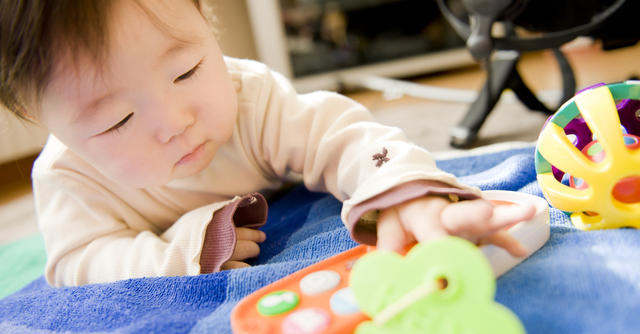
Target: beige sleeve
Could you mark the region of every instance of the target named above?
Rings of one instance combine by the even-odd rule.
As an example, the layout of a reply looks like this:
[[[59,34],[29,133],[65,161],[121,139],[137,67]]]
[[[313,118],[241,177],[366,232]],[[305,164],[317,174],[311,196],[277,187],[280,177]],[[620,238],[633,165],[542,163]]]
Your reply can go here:
[[[107,189],[83,175],[68,171],[50,172],[34,169],[34,192],[40,229],[44,237],[48,258],[45,270],[45,277],[51,286],[66,286],[115,281],[123,279],[156,276],[194,275],[200,274],[200,258],[206,231],[214,213],[229,202],[216,203],[188,212],[164,232],[136,212],[132,207],[114,195]],[[218,242],[235,242],[235,233],[231,237]],[[233,230],[233,226],[227,226],[226,230]]]
[[[342,221],[347,223],[347,216],[353,206],[403,183],[415,180],[434,180],[480,195],[479,189],[461,184],[454,176],[437,169],[435,162],[426,150],[411,143],[400,129],[375,123],[370,112],[360,104],[339,94],[323,91],[298,95],[287,79],[276,73],[265,71],[259,90],[256,84],[246,84],[243,89],[256,90],[249,102],[241,99],[240,132],[246,147],[250,147],[251,154],[261,156],[256,161],[263,169],[280,177],[287,175],[290,171],[301,173],[306,187],[313,191],[329,192],[343,202]]]

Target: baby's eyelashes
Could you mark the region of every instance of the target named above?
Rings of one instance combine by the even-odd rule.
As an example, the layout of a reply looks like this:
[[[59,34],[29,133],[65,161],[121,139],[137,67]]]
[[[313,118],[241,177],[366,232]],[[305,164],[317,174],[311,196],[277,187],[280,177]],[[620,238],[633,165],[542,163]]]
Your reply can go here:
[[[183,81],[190,78],[191,77],[197,72],[199,68],[202,63],[202,61],[201,61],[197,64],[191,69],[185,73],[181,75],[174,80],[174,83],[179,83],[177,82]]]
[[[109,133],[107,132],[118,131],[116,132],[122,131],[122,127],[126,124],[133,115],[133,113],[131,113],[128,115],[118,123],[104,132],[102,133]]]

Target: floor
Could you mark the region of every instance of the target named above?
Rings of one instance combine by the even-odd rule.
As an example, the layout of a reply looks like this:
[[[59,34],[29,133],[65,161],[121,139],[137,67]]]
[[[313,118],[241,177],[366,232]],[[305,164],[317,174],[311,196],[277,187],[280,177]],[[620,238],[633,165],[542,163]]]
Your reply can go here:
[[[449,129],[460,121],[469,106],[469,103],[426,100],[408,96],[397,96],[387,99],[388,94],[376,91],[363,91],[346,94],[370,109],[380,123],[401,127],[413,142],[428,149],[438,158],[444,158],[461,152],[461,150],[453,150],[449,145]],[[575,72],[577,86],[581,88],[601,82],[610,83],[640,76],[640,45],[606,52],[602,51],[598,46],[582,42],[566,49],[565,53]],[[530,143],[536,140],[539,132],[547,116],[541,113],[528,111],[512,94],[503,94],[503,98],[489,116],[479,133],[479,139],[473,147],[481,147],[491,144],[509,142],[519,142]],[[38,234],[30,183],[26,180],[0,190],[0,245],[37,233]],[[560,73],[551,52],[537,52],[525,55],[520,62],[518,68],[523,78],[532,90],[540,95],[553,96],[561,87]],[[485,77],[483,71],[478,67],[472,67],[411,79],[413,81],[424,85],[477,91],[483,84]],[[552,97],[549,102],[550,107],[554,105]]]
[[[433,152],[451,151],[449,130],[463,119],[470,104],[427,100],[406,96],[388,101],[382,93],[369,91],[350,94],[350,97],[362,103],[372,111],[379,122],[400,127],[405,131],[411,140]],[[640,77],[640,45],[611,51],[602,51],[599,46],[582,40],[567,48],[564,52],[573,69],[578,89],[602,82],[609,83]],[[511,141],[536,141],[541,128],[548,116],[542,113],[530,111],[519,102],[512,93],[506,93],[489,116],[479,132],[479,138],[472,147],[484,146],[495,143]],[[518,71],[532,91],[543,97],[548,107],[553,110],[557,109],[558,103],[554,98],[558,98],[562,84],[560,72],[554,56],[550,51],[524,54],[519,64]],[[414,81],[425,85],[478,91],[485,82],[485,73],[477,67],[473,67],[415,79]]]

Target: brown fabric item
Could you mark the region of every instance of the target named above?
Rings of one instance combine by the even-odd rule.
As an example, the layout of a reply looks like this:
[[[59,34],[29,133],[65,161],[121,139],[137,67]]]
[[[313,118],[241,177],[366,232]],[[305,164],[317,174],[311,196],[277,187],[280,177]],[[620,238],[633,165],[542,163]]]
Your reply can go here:
[[[377,241],[377,235],[376,222],[372,221],[366,222],[360,222],[363,215],[372,210],[382,210],[396,205],[412,199],[429,195],[444,195],[450,198],[471,199],[475,199],[479,197],[470,191],[453,187],[450,185],[439,181],[427,180],[417,180],[405,183],[388,190],[361,203],[353,207],[347,218],[347,227],[349,228],[352,238],[359,243],[369,245],[375,245]]]
[[[206,234],[200,259],[201,274],[213,273],[219,271],[221,266],[231,258],[236,246],[237,239],[235,227],[241,227],[257,229],[266,223],[268,210],[267,202],[263,196],[258,193],[253,193],[243,197],[239,200],[231,203],[220,210],[215,212],[212,219],[207,228]]]

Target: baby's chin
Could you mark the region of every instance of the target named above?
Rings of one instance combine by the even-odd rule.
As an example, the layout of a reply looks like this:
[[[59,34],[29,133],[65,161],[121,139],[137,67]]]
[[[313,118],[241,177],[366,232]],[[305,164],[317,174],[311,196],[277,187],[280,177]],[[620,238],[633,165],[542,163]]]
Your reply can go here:
[[[186,178],[197,174],[206,168],[208,164],[203,163],[201,164],[186,166],[178,166],[179,168],[173,168],[162,172],[158,171],[154,172],[150,171],[141,172],[134,175],[107,175],[107,173],[103,173],[108,179],[122,186],[127,187],[143,189],[150,188],[155,188],[167,185],[169,183],[174,180]]]
[[[138,170],[129,169],[120,173],[115,173],[111,174],[105,171],[102,173],[112,181],[122,186],[136,188],[155,188],[167,185],[171,181],[190,177],[203,171],[213,160],[215,152],[208,151],[200,160],[188,165],[175,164],[161,169],[155,168],[149,168]]]
[[[113,182],[117,183],[119,185],[124,187],[144,189],[147,188],[154,188],[163,186],[170,182],[174,177],[171,169],[159,170],[152,170],[147,169],[143,170],[134,171],[130,170],[125,174],[115,173],[107,173],[103,172],[103,175]]]
[[[179,179],[187,178],[197,174],[201,172],[211,163],[213,159],[213,155],[209,156],[205,155],[202,159],[192,164],[187,166],[176,164],[173,169],[170,177],[165,184],[171,181]]]
[[[125,187],[136,188],[142,189],[155,188],[166,185],[168,183],[173,179],[167,176],[168,177],[159,177],[149,178],[148,175],[144,177],[135,178],[119,179],[118,178],[114,179],[112,178],[111,180]]]

